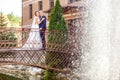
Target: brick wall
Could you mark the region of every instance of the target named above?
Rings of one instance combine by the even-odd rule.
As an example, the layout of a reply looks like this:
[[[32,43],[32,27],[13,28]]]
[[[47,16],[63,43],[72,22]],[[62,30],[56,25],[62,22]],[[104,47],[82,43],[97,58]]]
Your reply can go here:
[[[60,4],[63,6],[68,4],[68,0],[60,0]]]
[[[29,5],[32,4],[33,8],[32,12],[32,16],[34,16],[34,12],[38,10],[38,2],[41,1],[41,0],[22,0],[22,25],[24,26],[33,24],[32,23],[32,19],[29,18],[29,13],[30,15],[29,10]],[[50,0],[43,0],[42,1],[43,5],[43,11],[47,11],[46,10],[50,9]],[[61,5],[63,6],[68,4],[68,0],[60,0]],[[48,20],[48,13],[45,13],[45,15],[47,18]],[[56,0],[53,1],[55,2]],[[30,27],[30,26],[29,25],[29,27]]]
[[[40,1],[41,1],[41,0],[32,0],[31,1],[27,0],[22,0],[22,23],[23,27],[26,26],[31,27],[27,25],[31,25],[32,23],[33,18],[30,19],[29,16],[30,15],[29,10],[29,5],[32,4],[32,16],[34,16],[34,12],[39,10],[38,3]],[[48,0],[42,0],[42,1],[43,1],[43,10],[48,10],[49,8],[49,1]],[[45,14],[47,18],[48,15],[49,14]]]
[[[50,0],[42,0],[43,2],[43,11],[45,11],[49,9],[50,9]]]

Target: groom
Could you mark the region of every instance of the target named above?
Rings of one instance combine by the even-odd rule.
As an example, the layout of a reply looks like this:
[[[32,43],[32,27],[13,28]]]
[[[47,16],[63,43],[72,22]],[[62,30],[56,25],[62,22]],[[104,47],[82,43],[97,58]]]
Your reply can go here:
[[[42,11],[40,11],[40,24],[39,22],[40,35],[42,42],[42,49],[45,50],[46,46],[45,34],[46,26],[46,16],[44,16]]]

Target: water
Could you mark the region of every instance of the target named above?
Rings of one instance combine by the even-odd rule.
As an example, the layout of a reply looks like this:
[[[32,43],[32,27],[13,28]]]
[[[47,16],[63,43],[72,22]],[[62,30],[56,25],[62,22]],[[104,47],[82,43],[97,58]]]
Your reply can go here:
[[[79,42],[78,47],[81,46],[83,52],[78,54],[82,54],[82,56],[77,62],[76,66],[80,66],[75,70],[73,71],[73,75],[80,78],[76,80],[120,80],[120,42],[120,4],[120,0],[87,0],[86,2],[87,6],[86,6],[88,10],[87,9],[86,16],[86,25],[84,26],[79,26],[80,24],[78,26],[79,30],[83,28],[80,27],[85,27],[85,29],[84,34],[82,40],[81,37],[80,39],[81,35],[77,35],[78,39],[79,39],[78,44]],[[81,44],[82,41],[82,46]]]

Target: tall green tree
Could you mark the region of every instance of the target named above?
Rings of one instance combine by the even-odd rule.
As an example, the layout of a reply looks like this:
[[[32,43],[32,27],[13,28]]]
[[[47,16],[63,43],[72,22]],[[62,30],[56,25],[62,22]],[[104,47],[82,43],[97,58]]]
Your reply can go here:
[[[49,31],[54,30],[60,30],[58,31],[63,30],[67,30],[67,28],[64,17],[63,16],[62,8],[60,4],[59,0],[56,0],[56,3],[54,7],[51,12],[50,17],[49,30]]]
[[[8,23],[5,21],[7,21],[5,17],[1,11],[0,14],[0,26],[1,28],[6,27]]]
[[[66,46],[68,45],[66,44],[68,39],[68,32],[65,20],[63,16],[62,8],[59,1],[60,0],[56,0],[56,3],[52,11],[51,10],[50,21],[48,29],[49,28],[48,43],[48,45],[50,44],[50,45],[53,44],[53,45],[49,47],[49,46],[48,46],[48,50],[50,48],[51,50],[55,49],[53,50],[57,50],[57,52],[53,51],[54,52],[48,52],[48,54],[46,58],[48,63],[48,65],[50,65],[52,67],[57,67],[57,69],[59,65],[59,68],[62,68],[62,65],[61,65],[56,64],[62,62],[61,59],[61,58],[57,57],[62,55],[62,53],[60,53],[64,48],[65,50],[65,46],[67,48]],[[56,57],[53,59],[57,58],[56,60],[52,60],[49,58],[53,58],[51,57]],[[51,62],[54,61],[56,62]]]
[[[68,48],[65,46],[69,46],[67,45],[68,39],[68,32],[65,20],[63,16],[62,8],[60,4],[60,2],[61,1],[57,0],[56,1],[55,5],[51,12],[50,17],[50,21],[48,29],[49,31],[48,39],[46,57],[46,64],[50,66],[49,67],[62,69],[65,68],[66,65],[64,64],[65,60],[67,63],[66,59],[66,56],[63,54],[65,54],[64,51],[61,50],[66,49]],[[58,80],[55,76],[58,74],[56,73],[55,72],[48,69],[47,68],[46,75],[46,76],[44,80]]]

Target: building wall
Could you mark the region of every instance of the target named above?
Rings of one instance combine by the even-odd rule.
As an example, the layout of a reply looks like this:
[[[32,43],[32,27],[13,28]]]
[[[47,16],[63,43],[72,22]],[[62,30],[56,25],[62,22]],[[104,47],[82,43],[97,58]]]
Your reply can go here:
[[[32,18],[29,18],[29,6],[31,3],[33,8],[32,9],[32,16],[34,16],[34,12],[38,10],[38,1],[42,1],[40,0],[22,0],[22,25],[28,27],[30,27],[32,23]]]
[[[39,10],[39,1],[42,1],[43,11],[46,11],[50,9],[51,8],[50,4],[50,0],[22,0],[22,26],[25,27],[31,27],[32,21],[34,16],[34,12]],[[69,11],[66,15],[66,13],[64,14],[65,20],[75,19],[73,18],[75,18],[75,14],[70,12]],[[69,2],[71,1],[69,0],[60,0],[60,4],[63,6],[65,6],[72,3]],[[29,10],[29,5],[32,4],[32,18],[29,18],[30,13]],[[49,13],[44,13],[44,14],[47,18],[47,20],[49,19]],[[57,0],[54,0],[54,5],[56,1]],[[83,1],[81,0],[76,0],[79,1]],[[48,25],[49,21],[47,21],[47,22]],[[82,12],[81,14],[83,14]]]
[[[60,0],[60,4],[63,6],[67,5],[69,2],[68,1],[70,0]],[[55,1],[56,1],[57,0],[55,0]]]
[[[29,6],[31,3],[33,7],[32,12],[32,16],[34,16],[34,12],[39,10],[38,5],[39,7],[38,2],[41,1],[42,1],[43,9],[43,11],[46,11],[50,9],[50,0],[22,0],[22,23],[23,27],[31,27],[32,22],[33,18],[30,19],[29,16],[30,12],[29,14]],[[68,0],[60,0],[61,5],[63,6],[68,4]],[[48,20],[48,13],[45,13],[45,15],[47,18]],[[56,0],[53,1],[55,2]],[[54,2],[54,4],[55,4],[55,3]]]

